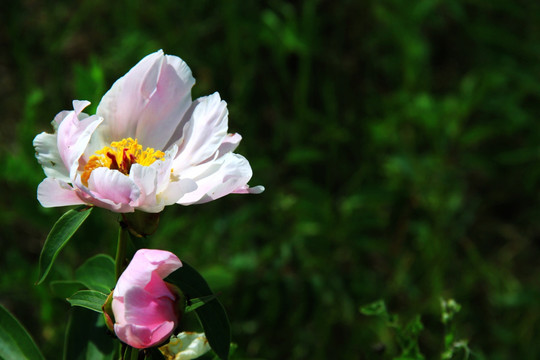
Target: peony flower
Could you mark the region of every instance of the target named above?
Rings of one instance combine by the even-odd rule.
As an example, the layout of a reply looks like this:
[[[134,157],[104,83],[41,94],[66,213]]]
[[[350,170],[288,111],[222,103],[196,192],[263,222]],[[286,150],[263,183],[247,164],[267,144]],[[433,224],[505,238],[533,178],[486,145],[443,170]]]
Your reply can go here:
[[[160,347],[159,350],[167,360],[190,360],[195,359],[203,355],[211,349],[204,333],[186,332],[182,332],[175,336],[173,335],[168,343]]]
[[[137,251],[130,263],[120,277],[113,292],[112,309],[114,316],[114,330],[119,339],[125,343],[135,348],[147,348],[159,344],[169,337],[177,325],[179,315],[178,310],[179,295],[172,291],[163,279],[182,266],[180,260],[173,254],[167,251],[142,249]]]
[[[145,57],[125,75],[116,81],[100,102],[95,115],[88,116],[83,111],[90,103],[86,101],[73,101],[73,111],[61,111],[53,121],[54,134],[41,133],[33,140],[37,158],[47,176],[38,187],[38,199],[44,207],[52,207],[83,204],[96,205],[116,212],[125,213],[137,210],[154,213],[162,211],[164,206],[175,204],[189,205],[211,201],[231,193],[260,193],[265,189],[261,186],[250,188],[247,183],[253,174],[249,163],[243,156],[233,153],[242,138],[239,134],[228,134],[228,113],[226,104],[217,93],[191,101],[191,88],[195,82],[189,67],[178,57],[166,55],[160,50]]]

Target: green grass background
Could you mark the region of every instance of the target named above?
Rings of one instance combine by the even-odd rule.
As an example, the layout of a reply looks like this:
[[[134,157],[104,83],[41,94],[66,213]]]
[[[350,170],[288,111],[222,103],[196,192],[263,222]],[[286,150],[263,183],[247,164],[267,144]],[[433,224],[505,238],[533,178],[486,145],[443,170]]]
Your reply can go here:
[[[142,57],[160,48],[187,61],[197,81],[192,94],[196,97],[218,91],[229,104],[229,130],[244,135],[238,151],[249,159],[254,171],[252,185],[264,184],[266,191],[258,196],[230,196],[202,206],[171,206],[163,213],[159,230],[149,241],[147,247],[169,249],[201,271],[221,297],[230,315],[239,359],[389,359],[398,354],[394,332],[378,320],[359,313],[360,306],[384,298],[389,309],[406,321],[420,315],[425,328],[419,339],[420,349],[429,360],[440,357],[444,331],[440,319],[440,298],[453,298],[463,306],[456,318],[456,335],[468,340],[476,359],[538,359],[540,355],[540,196],[540,3],[533,1],[430,0],[254,1],[46,1],[26,0],[2,3],[0,15],[0,301],[23,322],[49,359],[60,358],[69,303],[53,297],[47,283],[36,287],[38,257],[47,232],[65,209],[43,209],[36,200],[36,188],[44,175],[34,156],[31,139],[41,131],[53,131],[49,124],[57,112],[71,108],[72,99],[89,99],[95,108],[104,92]],[[70,279],[75,268],[94,253],[114,254],[117,217],[97,209],[56,261],[50,279]]]

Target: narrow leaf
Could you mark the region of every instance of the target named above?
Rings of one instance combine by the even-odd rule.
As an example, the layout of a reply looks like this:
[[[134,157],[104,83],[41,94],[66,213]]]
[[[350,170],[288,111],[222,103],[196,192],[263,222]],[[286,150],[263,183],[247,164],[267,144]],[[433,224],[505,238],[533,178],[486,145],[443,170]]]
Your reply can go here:
[[[0,358],[5,359],[17,359],[40,360],[44,360],[43,356],[31,337],[17,319],[15,319],[11,313],[0,304]]]
[[[203,306],[196,308],[195,311],[204,330],[205,334],[212,349],[220,358],[224,360],[228,359],[231,339],[231,334],[229,321],[224,308],[217,298],[209,301]],[[188,299],[203,298],[214,295],[203,277],[193,268],[184,261],[183,266],[167,277],[167,281],[179,287]]]
[[[85,285],[89,290],[96,290],[104,293],[108,293],[115,287],[115,266],[114,261],[109,255],[99,254],[89,259],[77,269],[75,274],[76,280]]]
[[[37,282],[38,285],[43,282],[50,270],[54,261],[63,247],[64,247],[76,231],[82,224],[92,211],[92,207],[88,208],[87,206],[83,205],[71,210],[70,210],[60,217],[51,230],[44,244],[39,261],[39,279]]]
[[[69,298],[66,300],[73,306],[77,306],[86,308],[97,312],[102,313],[102,307],[106,300],[108,295],[98,291],[90,290],[82,290],[75,293]]]

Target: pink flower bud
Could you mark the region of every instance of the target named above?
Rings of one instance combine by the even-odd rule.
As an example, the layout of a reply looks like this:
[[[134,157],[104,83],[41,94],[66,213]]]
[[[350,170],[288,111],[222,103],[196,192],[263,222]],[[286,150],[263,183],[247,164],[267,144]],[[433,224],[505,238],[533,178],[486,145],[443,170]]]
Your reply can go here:
[[[163,280],[167,276],[182,266],[177,256],[167,251],[142,249],[136,253],[128,266],[119,279],[113,293],[112,308],[115,319],[114,330],[119,339],[132,347],[141,349],[157,345],[169,337],[177,325],[179,315],[177,311],[179,298]]]

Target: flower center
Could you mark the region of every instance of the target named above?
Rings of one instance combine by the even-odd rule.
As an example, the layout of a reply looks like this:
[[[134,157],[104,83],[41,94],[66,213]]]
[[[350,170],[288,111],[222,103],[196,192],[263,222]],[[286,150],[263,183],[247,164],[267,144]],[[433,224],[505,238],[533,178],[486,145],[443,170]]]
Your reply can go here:
[[[116,142],[112,142],[110,146],[106,146],[100,150],[96,151],[89,159],[84,168],[81,178],[84,185],[88,187],[88,180],[93,170],[100,167],[105,167],[114,170],[118,170],[124,174],[128,175],[133,164],[139,164],[145,166],[149,166],[157,160],[164,160],[165,154],[161,151],[150,148],[143,149],[142,145],[138,144],[137,139],[127,138]]]

